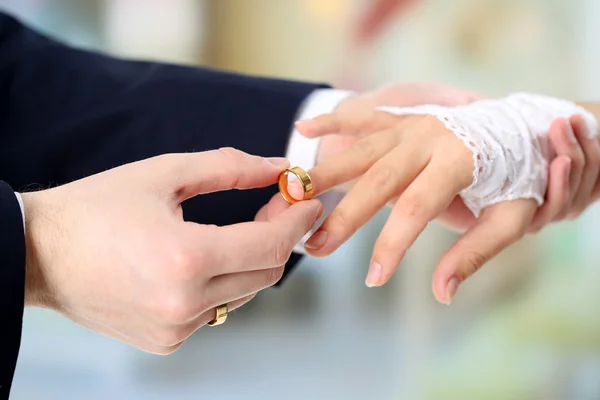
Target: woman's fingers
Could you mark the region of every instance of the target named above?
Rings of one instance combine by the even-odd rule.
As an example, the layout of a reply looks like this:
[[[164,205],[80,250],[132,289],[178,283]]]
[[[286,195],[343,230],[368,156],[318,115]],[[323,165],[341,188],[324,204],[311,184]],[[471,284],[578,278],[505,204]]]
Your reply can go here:
[[[315,118],[296,122],[296,129],[303,135],[309,138],[313,138],[331,134],[338,134],[362,137],[387,129],[392,126],[397,125],[401,118],[375,109],[361,109],[351,113],[336,112],[322,115]]]
[[[337,186],[355,179],[363,175],[379,160],[396,147],[399,143],[398,135],[395,130],[391,129],[367,137],[356,142],[351,147],[339,154],[334,156],[312,168],[309,172],[313,183],[315,195],[320,194]]]
[[[584,156],[585,164],[582,174],[580,184],[578,190],[573,199],[571,209],[567,216],[573,218],[579,215],[590,203],[595,185],[600,171],[600,145],[596,135],[593,136],[589,134],[587,126],[582,116],[573,116],[570,121],[576,138],[582,150]]]
[[[450,304],[460,284],[475,273],[489,260],[523,236],[530,224],[537,208],[537,202],[532,199],[519,199],[521,200],[507,201],[494,205],[486,209],[476,224],[463,235],[443,256],[434,274],[432,287],[436,299],[442,303]]]
[[[459,167],[453,168],[449,159],[443,162],[433,160],[410,185],[399,198],[394,206],[389,218],[375,244],[373,255],[366,281],[367,286],[381,286],[389,280],[399,265],[405,253],[423,231],[429,222],[436,218],[452,201],[459,192],[470,184],[472,180],[472,175],[465,174],[463,169]]]
[[[475,224],[477,220],[471,211],[466,206],[461,197],[457,195],[450,203],[446,210],[443,211],[437,219],[438,222],[450,229],[458,233],[462,233]]]
[[[329,255],[346,241],[363,225],[370,219],[393,198],[403,191],[428,163],[430,156],[428,146],[424,145],[419,146],[414,142],[397,147],[374,164],[354,186],[324,222],[314,235],[306,242],[305,247],[311,255],[320,256]]]
[[[564,219],[572,205],[574,198],[578,192],[582,177],[585,165],[585,156],[578,142],[573,129],[569,120],[561,118],[553,122],[549,134],[549,138],[558,156],[567,156],[571,161],[569,183],[569,187],[568,191],[570,195],[566,206],[558,215],[554,216],[553,220],[559,220]]]
[[[569,206],[570,200],[570,185],[569,185],[571,166],[571,159],[567,156],[562,155],[556,157],[551,163],[549,167],[549,172],[548,185],[546,197],[544,204],[537,211],[533,220],[529,231],[534,233],[557,218],[558,215],[565,213]]]
[[[534,233],[550,222],[562,220],[566,217],[572,218],[578,215],[593,201],[600,171],[600,144],[597,137],[591,137],[583,117],[576,115],[567,120],[559,119],[553,122],[549,134],[550,141],[558,156],[550,163],[547,194],[545,203],[537,212],[533,221],[530,231]]]

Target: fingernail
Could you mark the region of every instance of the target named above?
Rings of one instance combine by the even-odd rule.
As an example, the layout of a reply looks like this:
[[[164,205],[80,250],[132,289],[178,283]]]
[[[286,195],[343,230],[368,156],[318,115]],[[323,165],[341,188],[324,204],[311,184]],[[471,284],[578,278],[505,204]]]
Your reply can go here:
[[[381,280],[382,276],[382,268],[380,264],[372,261],[370,264],[369,270],[367,276],[365,283],[367,287],[371,288],[372,287],[378,286]]]
[[[446,305],[450,305],[454,297],[461,282],[459,278],[455,277],[452,277],[448,283],[446,290]]]
[[[279,167],[286,167],[289,165],[289,161],[285,158],[281,157],[269,157],[271,158],[267,158],[267,161],[272,164]]]
[[[565,119],[566,129],[566,134],[569,141],[574,144],[575,143],[577,143],[577,140],[574,134],[570,121],[567,119]]]
[[[327,231],[321,230],[315,233],[305,244],[305,248],[316,250],[322,248],[327,240],[328,236],[328,235]]]

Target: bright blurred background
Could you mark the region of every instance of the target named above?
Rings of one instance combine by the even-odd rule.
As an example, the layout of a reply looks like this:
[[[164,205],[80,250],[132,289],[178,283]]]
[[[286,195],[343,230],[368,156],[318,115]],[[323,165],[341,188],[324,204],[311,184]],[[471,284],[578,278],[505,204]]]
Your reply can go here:
[[[23,341],[13,392],[13,399],[411,399],[600,400],[600,209],[596,206],[576,221],[555,226],[510,248],[463,286],[451,307],[436,304],[430,291],[431,274],[440,256],[456,237],[433,223],[415,245],[392,282],[382,289],[368,289],[363,285],[372,246],[386,216],[383,212],[332,257],[306,260],[281,289],[268,289],[217,329],[201,329],[174,356],[162,357],[145,354],[79,327],[51,312],[26,310]],[[387,81],[438,81],[470,88],[493,97],[522,89],[581,100],[600,99],[600,2],[593,0],[319,0],[0,0],[0,7],[41,30],[70,43],[119,55],[217,67],[247,73],[324,81],[348,88],[365,89]]]

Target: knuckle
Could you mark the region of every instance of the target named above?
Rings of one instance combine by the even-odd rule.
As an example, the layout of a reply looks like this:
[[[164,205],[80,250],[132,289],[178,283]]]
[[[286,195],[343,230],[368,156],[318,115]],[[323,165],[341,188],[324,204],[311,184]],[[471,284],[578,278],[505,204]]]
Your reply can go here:
[[[506,230],[506,240],[507,244],[512,243],[524,236],[527,231],[527,225],[522,223],[519,222],[515,223],[509,224]]]
[[[287,263],[290,257],[293,250],[294,244],[291,239],[287,237],[280,238],[275,248],[274,261],[275,265],[279,266]]]
[[[380,112],[376,110],[368,110],[365,114],[358,118],[356,123],[357,127],[357,132],[359,135],[363,135],[369,132],[375,123],[386,117],[387,115]]]
[[[438,135],[442,132],[445,136],[448,132],[443,123],[436,116],[430,115],[424,115],[420,117],[419,126],[419,130],[420,134],[427,135]]]
[[[357,142],[353,145],[353,149],[355,154],[358,159],[362,159],[371,160],[375,158],[377,153],[376,147],[374,145],[370,140],[364,140]]]
[[[165,355],[170,354],[179,348],[181,343],[185,340],[185,336],[181,329],[177,328],[164,328],[160,329],[155,329],[152,334],[151,339],[150,337],[151,342],[161,347],[161,354]]]
[[[488,257],[481,253],[477,251],[471,251],[473,250],[467,252],[463,255],[461,264],[462,266],[457,275],[462,280],[464,280],[476,273],[488,260]]]
[[[171,258],[169,264],[164,266],[164,271],[169,279],[176,282],[186,282],[197,278],[199,271],[205,268],[207,264],[205,260],[205,254],[193,252],[180,248],[171,252]]]
[[[395,257],[399,257],[399,259],[403,259],[406,251],[402,248],[402,244],[392,238],[387,237],[385,238],[379,238],[375,246],[373,257],[375,259],[382,259],[389,258],[391,254]],[[398,266],[394,266],[394,270],[395,268]]]
[[[168,294],[170,295],[160,296],[156,302],[153,311],[157,320],[162,324],[167,326],[178,325],[186,322],[192,318],[194,314],[194,311],[190,305],[182,295],[178,294]]]
[[[355,231],[357,228],[347,209],[340,207],[332,212],[328,218],[328,227],[337,227],[337,230],[344,231]]]
[[[417,217],[422,215],[424,208],[423,206],[423,202],[420,196],[415,195],[405,194],[399,198],[396,206],[406,215],[412,217]]]
[[[386,187],[395,181],[396,173],[395,169],[391,166],[387,165],[380,165],[376,168],[373,168],[369,170],[367,174],[367,178],[373,186],[378,187]]]
[[[267,270],[266,279],[265,278],[264,288],[272,286],[278,282],[282,277],[284,272],[284,268],[282,265],[281,267],[273,268]]]
[[[220,180],[219,185],[224,187],[235,188],[239,187],[241,176],[240,171],[242,171],[250,159],[249,155],[237,149],[229,147],[218,148],[217,152],[223,157],[223,165],[226,166],[228,173],[222,174],[219,178]]]
[[[223,157],[232,162],[237,164],[242,163],[245,159],[247,155],[243,152],[239,150],[232,147],[222,147],[217,150]]]

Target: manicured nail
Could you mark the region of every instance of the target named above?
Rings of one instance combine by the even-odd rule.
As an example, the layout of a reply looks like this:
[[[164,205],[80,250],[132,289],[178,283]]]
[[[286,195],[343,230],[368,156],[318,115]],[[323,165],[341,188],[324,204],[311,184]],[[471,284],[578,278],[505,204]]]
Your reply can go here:
[[[272,164],[279,167],[285,167],[289,166],[289,162],[286,158],[280,157],[269,157],[271,158],[267,158],[267,161]]]
[[[381,280],[382,276],[382,266],[378,263],[372,261],[369,267],[369,269],[365,283],[367,287],[373,287],[378,286]]]
[[[446,305],[450,305],[454,297],[461,282],[459,278],[455,277],[452,277],[448,283],[446,291]]]
[[[566,129],[566,134],[569,141],[574,144],[577,143],[577,140],[574,134],[570,121],[567,119],[565,119]]]
[[[305,248],[313,250],[317,250],[323,247],[326,241],[327,241],[328,235],[327,231],[321,230],[315,233],[305,244]]]

